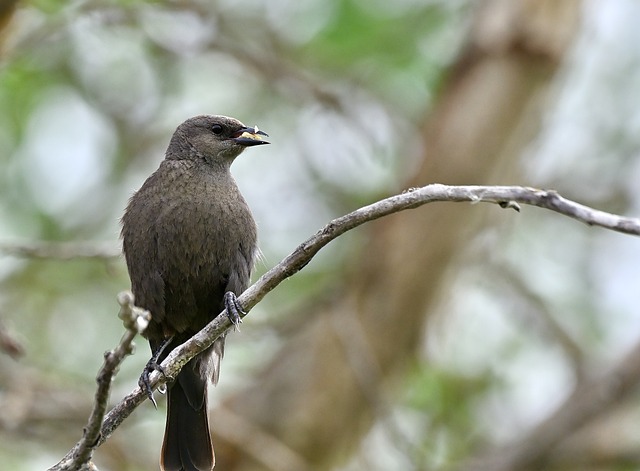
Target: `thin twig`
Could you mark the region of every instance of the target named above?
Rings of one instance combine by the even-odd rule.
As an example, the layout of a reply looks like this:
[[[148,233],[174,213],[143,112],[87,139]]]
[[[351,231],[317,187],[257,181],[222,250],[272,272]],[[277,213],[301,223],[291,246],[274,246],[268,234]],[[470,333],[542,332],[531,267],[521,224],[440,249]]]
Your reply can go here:
[[[136,335],[140,334],[146,327],[150,319],[150,313],[134,305],[134,299],[132,294],[128,292],[123,292],[118,295],[118,302],[121,307],[119,315],[126,329],[125,333],[116,348],[104,354],[104,363],[96,378],[98,385],[95,396],[93,408],[81,439],[74,447],[60,462],[49,469],[49,471],[76,470],[94,470],[97,468],[90,461],[96,447],[101,443],[100,436],[113,379],[119,366],[127,356],[133,353],[133,341]]]
[[[86,242],[82,241],[76,242],[55,242],[37,241],[35,242],[4,242],[0,243],[0,253],[16,257],[67,260],[82,258],[103,259],[112,259],[120,256],[120,252],[117,244],[111,243]]]

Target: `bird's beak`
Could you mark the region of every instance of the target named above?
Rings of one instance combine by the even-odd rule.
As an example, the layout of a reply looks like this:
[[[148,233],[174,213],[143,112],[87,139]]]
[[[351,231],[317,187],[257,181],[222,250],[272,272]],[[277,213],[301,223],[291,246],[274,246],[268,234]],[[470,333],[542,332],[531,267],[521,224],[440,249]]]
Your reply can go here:
[[[269,144],[269,141],[264,140],[262,136],[267,136],[269,135],[262,131],[256,126],[254,127],[246,127],[242,128],[235,133],[231,138],[237,143],[244,146],[252,146],[256,145]]]

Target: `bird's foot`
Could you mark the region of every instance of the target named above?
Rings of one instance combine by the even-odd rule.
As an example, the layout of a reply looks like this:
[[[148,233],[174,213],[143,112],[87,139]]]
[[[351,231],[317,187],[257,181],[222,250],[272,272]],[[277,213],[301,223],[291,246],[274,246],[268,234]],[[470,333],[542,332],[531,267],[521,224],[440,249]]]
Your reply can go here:
[[[155,408],[157,409],[157,403],[154,397],[152,388],[150,382],[150,376],[153,371],[158,371],[162,374],[165,374],[164,370],[159,363],[150,360],[145,367],[139,379],[138,384],[143,391],[144,391]]]
[[[165,349],[173,339],[173,336],[164,340],[160,346],[152,356],[145,366],[139,379],[138,384],[140,387],[146,394],[156,409],[157,409],[157,404],[153,394],[153,390],[150,383],[150,376],[153,371],[159,371],[166,379],[166,374],[164,369],[158,361],[159,358]],[[162,395],[167,390],[164,388],[157,388]]]
[[[239,326],[242,321],[240,314],[246,314],[242,307],[238,301],[236,296],[233,292],[229,291],[224,294],[224,302],[226,310],[227,315],[232,324],[233,324],[236,331],[240,331]]]

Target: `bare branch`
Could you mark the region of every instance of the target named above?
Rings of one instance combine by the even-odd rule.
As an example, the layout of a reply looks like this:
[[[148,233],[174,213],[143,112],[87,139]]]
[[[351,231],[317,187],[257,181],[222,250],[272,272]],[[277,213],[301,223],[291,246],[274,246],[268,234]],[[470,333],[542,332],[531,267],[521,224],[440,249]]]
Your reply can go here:
[[[505,208],[519,209],[518,203],[545,208],[573,218],[585,223],[633,235],[640,235],[640,219],[623,217],[593,209],[564,198],[554,191],[550,191],[524,187],[506,186],[450,186],[438,184],[433,184],[410,190],[361,208],[333,220],[300,245],[288,256],[270,270],[237,298],[247,312],[284,280],[301,270],[327,244],[346,232],[367,222],[408,209],[413,209],[428,203],[440,201],[459,202],[466,201],[474,203],[484,202],[497,204]],[[168,381],[173,379],[184,365],[196,355],[211,345],[215,339],[232,326],[224,311],[202,330],[186,342],[172,351],[162,363]],[[137,386],[106,415],[101,432],[94,447],[101,445],[146,397],[146,394]],[[152,389],[165,380],[158,372],[153,372],[149,378]]]
[[[101,443],[100,436],[113,379],[119,366],[126,356],[133,353],[133,339],[145,329],[150,319],[150,313],[134,305],[134,299],[132,294],[128,292],[123,292],[118,295],[118,302],[121,307],[119,315],[127,329],[116,349],[104,353],[104,363],[97,376],[98,387],[95,395],[93,408],[81,439],[74,447],[60,462],[49,469],[49,471],[76,470],[93,470],[97,468],[90,461],[96,447]]]
[[[364,207],[331,221],[281,262],[262,276],[259,280],[246,290],[238,299],[246,310],[250,309],[281,282],[303,268],[315,255],[318,251],[340,235],[364,223],[407,209],[413,209],[428,203],[440,201],[458,202],[467,201],[474,203],[487,202],[510,208],[514,207],[514,203],[526,204],[552,210],[585,223],[633,235],[640,235],[640,219],[624,217],[596,210],[564,198],[556,192],[525,187],[503,186],[450,186],[438,184],[433,184],[423,187],[409,190],[404,193],[390,197]]]
[[[17,257],[68,260],[80,258],[107,259],[112,259],[120,256],[120,251],[117,245],[113,243],[69,242],[52,242],[38,241],[36,242],[15,242],[17,243],[6,242],[0,243],[0,253]]]
[[[518,295],[523,298],[529,308],[521,310],[522,315],[533,320],[539,324],[545,335],[561,348],[565,356],[572,367],[576,382],[579,383],[584,379],[587,372],[586,363],[587,356],[583,348],[555,318],[545,300],[542,296],[534,292],[523,278],[521,274],[505,263],[499,263],[491,267],[493,277],[503,279],[506,285]]]

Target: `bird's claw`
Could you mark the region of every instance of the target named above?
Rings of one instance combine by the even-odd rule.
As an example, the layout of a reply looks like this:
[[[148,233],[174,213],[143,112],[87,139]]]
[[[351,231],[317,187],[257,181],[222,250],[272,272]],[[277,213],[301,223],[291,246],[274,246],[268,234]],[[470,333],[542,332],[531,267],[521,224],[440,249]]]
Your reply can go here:
[[[224,302],[227,315],[230,321],[234,326],[234,330],[240,332],[239,325],[243,322],[240,314],[246,314],[242,307],[238,301],[236,296],[233,292],[229,291],[224,294]]]
[[[150,376],[153,371],[159,371],[166,379],[165,369],[154,359],[156,358],[151,358],[143,370],[138,382],[139,387],[144,391],[156,409],[157,409],[157,403],[153,395],[153,390],[150,383]],[[159,392],[164,393],[158,388]]]
[[[156,409],[157,409],[157,404],[153,395],[153,390],[150,383],[150,376],[153,371],[159,371],[166,380],[167,376],[165,370],[158,361],[160,356],[173,339],[173,335],[172,337],[166,338],[152,356],[145,366],[139,379],[138,384],[140,388],[144,391]],[[165,394],[166,390],[159,387],[158,390],[161,394]]]

